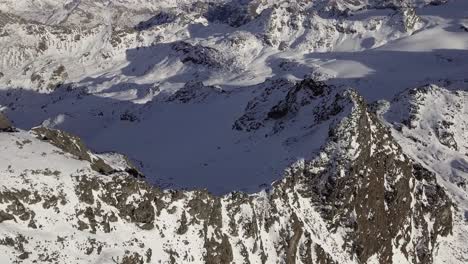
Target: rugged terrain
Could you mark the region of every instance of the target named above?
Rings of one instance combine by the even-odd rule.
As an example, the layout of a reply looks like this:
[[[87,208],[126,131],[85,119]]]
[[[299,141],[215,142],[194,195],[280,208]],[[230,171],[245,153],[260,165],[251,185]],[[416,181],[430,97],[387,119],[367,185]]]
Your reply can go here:
[[[457,263],[468,263],[468,4],[461,0],[273,1],[264,0],[98,1],[21,0],[0,2],[0,198],[0,263]]]

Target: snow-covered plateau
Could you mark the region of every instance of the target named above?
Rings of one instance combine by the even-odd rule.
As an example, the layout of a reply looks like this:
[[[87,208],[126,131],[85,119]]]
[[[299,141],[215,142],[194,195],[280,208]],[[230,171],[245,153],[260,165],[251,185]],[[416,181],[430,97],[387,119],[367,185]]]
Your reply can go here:
[[[211,263],[341,264],[354,263],[468,263],[468,0],[25,0],[0,0],[0,264],[19,263]]]

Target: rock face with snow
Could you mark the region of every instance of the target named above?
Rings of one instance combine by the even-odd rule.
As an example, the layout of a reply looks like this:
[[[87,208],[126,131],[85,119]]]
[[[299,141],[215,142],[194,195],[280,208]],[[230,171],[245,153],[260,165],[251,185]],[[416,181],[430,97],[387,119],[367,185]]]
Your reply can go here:
[[[1,202],[4,227],[15,226],[19,229],[13,237],[4,232],[5,260],[20,258],[26,260],[80,261],[86,259],[105,259],[109,254],[122,263],[132,263],[166,261],[177,263],[203,262],[208,263],[245,263],[283,261],[287,263],[358,262],[376,261],[386,263],[405,261],[415,263],[432,263],[434,252],[438,239],[452,234],[452,216],[454,208],[450,199],[444,190],[436,181],[435,175],[403,153],[402,149],[392,138],[390,131],[368,110],[364,101],[355,91],[346,90],[336,95],[333,104],[334,114],[327,117],[334,120],[329,129],[329,140],[316,158],[296,163],[286,170],[284,179],[273,184],[270,190],[251,195],[234,193],[218,197],[203,191],[166,191],[155,188],[122,172],[103,177],[93,172],[95,165],[67,144],[52,146],[27,132],[10,133],[1,139],[13,157],[1,157],[8,160],[7,181],[2,182]],[[20,157],[35,148],[28,158],[39,162],[25,169]],[[300,83],[287,94],[298,93],[300,88],[318,84]],[[322,87],[311,95],[321,98],[328,87]],[[61,142],[75,139],[63,133]],[[62,230],[55,238],[53,230],[58,227]],[[51,165],[41,164],[48,159]],[[83,152],[85,146],[77,145]],[[38,129],[37,134],[47,133]]]
[[[383,107],[381,115],[392,127],[394,136],[404,145],[407,152],[416,160],[436,173],[438,182],[452,194],[453,200],[457,207],[457,213],[454,218],[454,241],[443,241],[439,247],[440,252],[448,247],[454,249],[453,256],[442,254],[447,258],[456,258],[465,260],[468,252],[466,247],[457,243],[466,239],[468,208],[466,201],[468,196],[467,185],[467,162],[466,147],[468,126],[466,121],[468,112],[466,103],[468,93],[464,90],[455,90],[450,85],[443,87],[436,85],[426,85],[421,87],[407,90],[396,97],[390,106]]]
[[[13,127],[10,121],[4,114],[0,113],[0,131],[5,132],[11,132],[13,129]]]
[[[318,263],[468,263],[468,82],[465,74],[468,67],[467,3],[462,0],[305,0],[283,1],[259,0],[112,0],[108,1],[10,0],[0,2],[0,263],[114,263],[131,264],[154,263]]]

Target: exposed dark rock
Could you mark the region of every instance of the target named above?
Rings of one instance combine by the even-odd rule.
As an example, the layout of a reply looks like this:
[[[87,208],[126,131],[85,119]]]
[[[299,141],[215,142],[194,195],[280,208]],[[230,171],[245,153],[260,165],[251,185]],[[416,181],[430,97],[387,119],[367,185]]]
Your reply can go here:
[[[311,79],[306,79],[295,84],[282,79],[266,82],[266,86],[261,95],[256,97],[247,104],[244,115],[234,122],[233,129],[249,132],[261,129],[271,123],[273,127],[273,133],[279,132],[286,126],[285,122],[291,121],[305,108],[312,105],[317,104],[317,111],[309,110],[311,116],[318,116],[323,107],[334,98],[329,98],[332,88],[321,82]],[[334,113],[330,110],[327,116],[329,118],[343,109],[336,107]],[[309,127],[315,125],[314,123],[308,123]],[[317,118],[316,121],[322,121]]]
[[[146,261],[147,263],[151,263],[152,253],[153,255],[152,250],[150,247],[146,252],[146,254],[145,254],[147,259]]]
[[[144,258],[140,255],[138,253],[135,253],[131,254],[125,255],[120,263],[121,264],[143,264],[144,262]]]
[[[4,222],[5,221],[15,220],[16,221],[15,217],[13,215],[6,212],[2,210],[0,210],[0,223]]]
[[[181,63],[191,63],[195,65],[203,66],[215,69],[235,69],[235,64],[233,59],[226,58],[223,53],[216,49],[211,47],[203,46],[199,44],[193,45],[189,43],[185,42],[177,42],[172,45],[172,49],[177,52],[181,54]]]
[[[177,228],[177,233],[180,235],[182,235],[186,233],[188,231],[187,218],[185,211],[182,214],[180,222],[180,225],[178,229]]]
[[[18,259],[23,260],[28,259],[30,254],[29,252],[25,252],[21,253],[18,257]]]
[[[154,227],[153,223],[155,215],[155,213],[154,209],[149,200],[147,200],[140,203],[137,208],[134,209],[133,214],[133,219],[134,221],[139,223],[143,223],[143,225],[138,225],[143,229],[149,230]]]
[[[136,178],[144,178],[144,176],[135,166],[128,162],[128,163],[130,166],[129,168],[125,169],[125,172],[132,176]]]
[[[296,262],[297,254],[299,245],[299,241],[301,238],[303,234],[303,229],[302,231],[303,224],[298,222],[300,221],[298,219],[296,215],[297,214],[293,214],[291,218],[292,222],[292,230],[293,234],[288,243],[286,259],[286,263],[295,264]]]
[[[268,118],[275,119],[280,119],[284,117],[289,114],[294,114],[298,112],[300,108],[308,104],[317,97],[324,96],[327,91],[330,88],[323,83],[315,81],[311,79],[306,79],[295,85],[295,87],[288,92],[285,99],[281,101],[270,110],[267,114]]]
[[[97,179],[88,177],[86,176],[81,176],[79,179],[77,187],[75,190],[76,193],[81,202],[83,202],[89,205],[93,205],[95,200],[94,198],[93,191],[96,191],[101,187],[99,182]]]
[[[211,86],[206,86],[201,82],[187,82],[184,87],[176,91],[176,93],[170,96],[166,101],[173,102],[189,103],[190,102],[195,103],[199,103],[204,101],[211,96],[222,95],[227,93],[221,89],[217,87]]]
[[[0,112],[0,132],[14,132],[15,130],[12,124],[4,114]]]
[[[317,263],[318,264],[337,264],[330,255],[326,252],[324,250],[320,245],[316,244],[314,247],[316,255]]]
[[[53,145],[61,149],[65,152],[69,153],[75,156],[79,159],[89,161],[92,169],[100,173],[105,175],[110,174],[115,171],[112,167],[105,163],[102,159],[95,156],[91,156],[91,152],[85,145],[80,138],[63,131],[48,128],[44,127],[37,127],[32,130],[37,134],[39,139],[50,142]]]
[[[242,5],[234,1],[226,3],[220,4],[211,3],[206,7],[206,11],[205,16],[209,21],[228,24],[233,27],[240,27],[255,19],[258,15],[256,14],[255,10],[258,4],[253,1],[249,4]]]
[[[156,26],[171,23],[177,20],[178,17],[183,14],[172,13],[164,11],[159,12],[159,13],[147,20],[139,23],[135,26],[135,30],[140,31],[148,30]]]
[[[133,122],[137,122],[141,120],[140,119],[137,115],[133,113],[128,110],[126,111],[120,115],[120,120],[125,121]]]
[[[442,144],[454,150],[458,150],[458,145],[454,137],[454,133],[450,131],[450,129],[454,124],[451,122],[444,120],[437,122],[437,126],[435,129],[436,135],[440,142]]]
[[[350,245],[360,261],[365,262],[372,256],[378,253],[380,263],[392,263],[393,247],[392,240],[399,235],[412,220],[418,228],[428,231],[423,215],[418,213],[418,208],[428,208],[422,205],[422,199],[415,198],[416,208],[411,208],[412,194],[418,194],[417,187],[426,190],[434,188],[440,192],[434,192],[434,200],[430,201],[432,210],[424,212],[434,216],[438,215],[439,224],[444,227],[430,235],[432,237],[447,236],[452,225],[450,200],[433,178],[429,180],[422,180],[419,171],[414,169],[415,163],[408,157],[403,154],[401,148],[393,141],[390,132],[380,124],[376,117],[367,111],[364,103],[358,101],[354,118],[355,127],[346,127],[346,122],[331,133],[331,140],[341,141],[345,138],[353,137],[359,147],[359,155],[352,161],[341,158],[328,165],[330,170],[326,174],[310,175],[306,180],[311,192],[320,200],[323,217],[331,222],[329,227],[333,230],[339,226],[350,228],[354,230],[348,234]],[[430,250],[434,246],[433,242],[420,239],[418,249],[427,251],[427,256],[432,256]],[[407,252],[407,258],[412,259],[419,252]],[[405,237],[403,241],[408,241],[409,237]],[[398,245],[403,248],[409,245]],[[394,151],[384,151],[391,148]],[[415,185],[416,189],[411,188]]]
[[[232,247],[227,236],[223,235],[221,238],[221,242],[217,242],[216,240],[212,238],[205,241],[205,245],[204,246],[207,251],[205,258],[205,263],[210,264],[228,264],[232,262],[233,258]]]
[[[0,245],[7,246],[15,249],[17,252],[24,253],[25,251],[24,245],[27,244],[28,244],[28,240],[22,235],[20,234],[15,237],[11,237],[7,236],[3,238],[0,238]]]

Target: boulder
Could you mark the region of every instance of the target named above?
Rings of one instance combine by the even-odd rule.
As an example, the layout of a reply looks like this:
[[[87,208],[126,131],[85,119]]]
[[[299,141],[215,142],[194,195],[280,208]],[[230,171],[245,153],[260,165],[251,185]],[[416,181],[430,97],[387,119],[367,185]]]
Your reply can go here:
[[[0,132],[13,132],[14,130],[12,123],[9,120],[4,114],[0,112]]]

